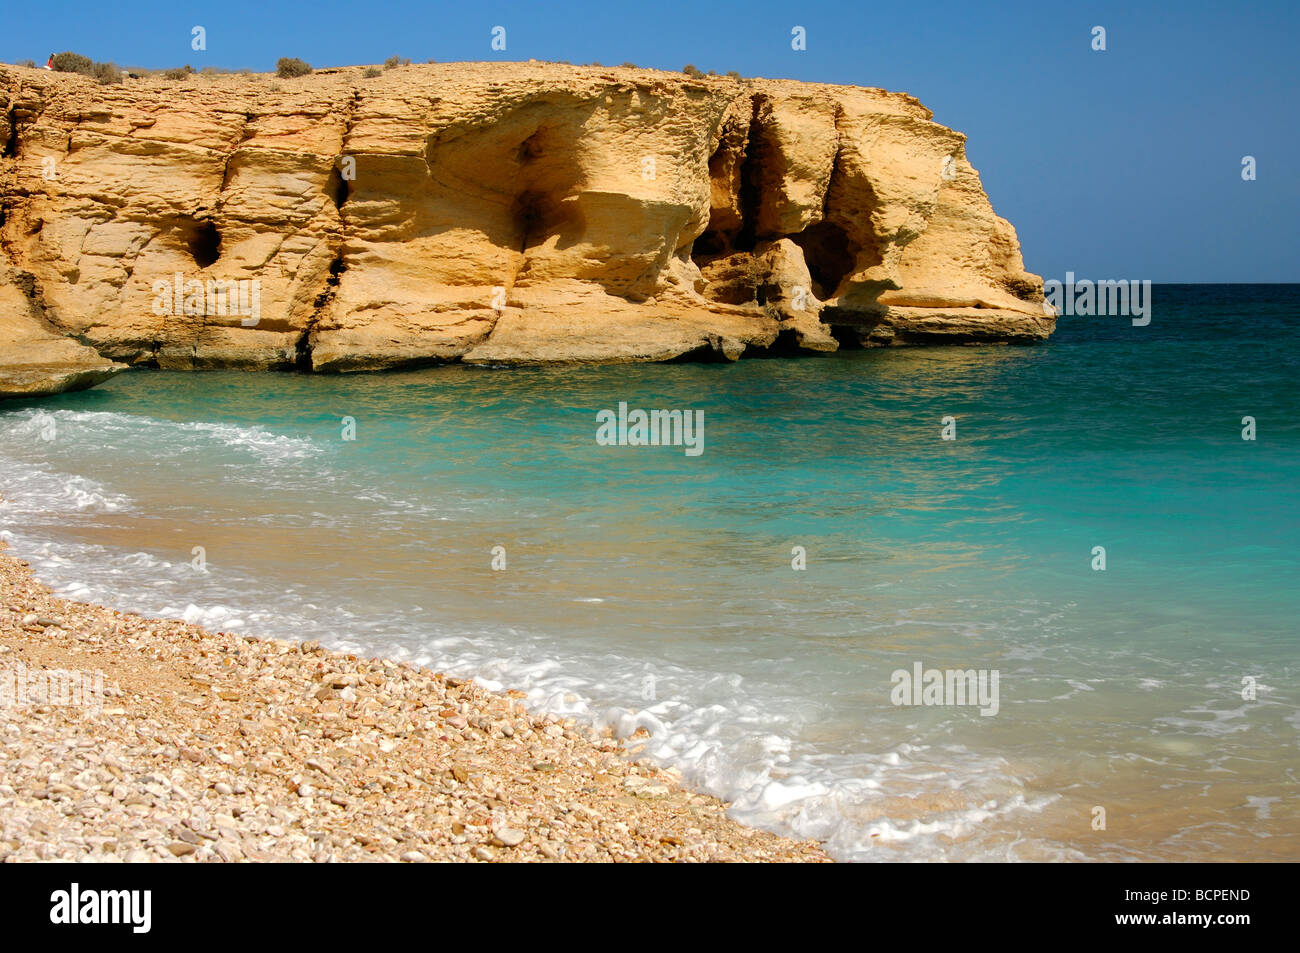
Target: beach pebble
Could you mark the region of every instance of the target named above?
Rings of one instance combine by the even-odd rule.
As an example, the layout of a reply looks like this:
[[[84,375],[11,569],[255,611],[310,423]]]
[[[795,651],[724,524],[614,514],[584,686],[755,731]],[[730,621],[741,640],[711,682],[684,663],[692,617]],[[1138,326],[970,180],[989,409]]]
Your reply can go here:
[[[526,836],[524,831],[509,827],[502,827],[494,831],[497,838],[505,847],[514,847],[523,842]]]

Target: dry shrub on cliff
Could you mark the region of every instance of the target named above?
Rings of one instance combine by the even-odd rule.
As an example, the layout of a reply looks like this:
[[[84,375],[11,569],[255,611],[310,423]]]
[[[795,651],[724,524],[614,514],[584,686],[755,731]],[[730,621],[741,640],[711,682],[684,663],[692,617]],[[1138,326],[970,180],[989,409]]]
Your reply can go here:
[[[298,58],[283,57],[278,59],[277,64],[276,75],[282,78],[291,78],[303,76],[309,74],[313,71],[309,64]]]
[[[92,68],[92,76],[102,85],[119,84],[123,82],[123,75],[121,70],[114,64],[110,62],[106,63],[96,62]]]
[[[93,60],[75,52],[66,51],[53,55],[53,67],[55,71],[64,72],[72,72],[90,76],[94,66]]]
[[[386,59],[383,65],[384,69],[391,69],[400,66],[406,66],[411,64],[410,58],[405,58],[394,55]]]
[[[702,78],[705,74],[692,64],[688,64],[682,68],[682,72],[686,75],[693,78]]]
[[[373,66],[366,69],[363,74],[363,78],[375,78],[381,76],[383,72],[383,70]]]
[[[182,68],[174,68],[166,70],[163,74],[165,78],[172,80],[177,80],[184,79],[196,71],[188,64]]]
[[[121,83],[123,79],[121,70],[112,62],[96,62],[85,56],[70,51],[54,54],[53,61],[54,71],[78,73],[95,79],[102,85]]]

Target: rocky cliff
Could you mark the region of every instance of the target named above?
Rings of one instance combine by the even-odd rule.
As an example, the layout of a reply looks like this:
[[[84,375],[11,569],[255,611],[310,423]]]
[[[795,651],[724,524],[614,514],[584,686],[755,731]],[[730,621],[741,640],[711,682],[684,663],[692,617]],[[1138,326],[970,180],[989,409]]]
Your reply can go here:
[[[138,79],[107,87],[76,75],[0,66],[0,362],[46,368],[55,389],[60,366],[83,385],[125,363],[177,368],[361,370],[439,362],[657,361],[680,357],[733,359],[752,350],[832,350],[839,346],[1035,340],[1052,332],[1039,277],[1025,273],[1014,228],[995,214],[964,151],[964,136],[932,121],[930,112],[911,96],[874,89],[540,63],[481,63],[399,67],[368,78],[358,66],[295,79],[233,75]]]

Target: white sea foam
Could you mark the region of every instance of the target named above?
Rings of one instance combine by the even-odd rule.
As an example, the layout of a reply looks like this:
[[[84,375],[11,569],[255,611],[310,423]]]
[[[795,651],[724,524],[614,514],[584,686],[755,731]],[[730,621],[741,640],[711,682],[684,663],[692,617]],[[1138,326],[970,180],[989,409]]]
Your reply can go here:
[[[322,453],[324,448],[311,440],[272,432],[261,427],[202,421],[175,421],[134,414],[106,411],[56,410],[50,413],[32,408],[0,415],[0,438],[7,442],[38,442],[47,420],[53,419],[55,437],[46,443],[73,442],[85,452],[99,446],[120,448],[124,441],[144,442],[151,451],[171,454],[192,451],[206,444],[215,444],[249,454],[260,463],[270,465],[305,460]]]
[[[0,519],[12,522],[70,514],[117,513],[129,510],[132,500],[127,495],[112,491],[97,481],[80,475],[63,473],[0,454],[0,471],[3,475],[3,499],[0,503]]]

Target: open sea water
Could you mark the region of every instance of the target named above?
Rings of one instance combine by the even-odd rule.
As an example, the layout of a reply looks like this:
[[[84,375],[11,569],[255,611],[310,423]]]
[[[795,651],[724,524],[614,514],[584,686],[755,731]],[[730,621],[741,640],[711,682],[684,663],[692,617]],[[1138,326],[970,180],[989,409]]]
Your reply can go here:
[[[332,648],[404,659],[527,693],[527,704],[612,726],[639,753],[679,767],[694,786],[733,801],[732,814],[752,825],[821,840],[843,860],[1300,860],[1300,286],[1159,285],[1147,328],[1120,317],[1063,317],[1051,341],[1035,346],[871,350],[733,363],[503,369],[451,366],[367,376],[133,371],[89,391],[0,407],[0,536],[64,596],[259,636],[318,640]],[[703,410],[703,451],[597,444],[597,412],[629,408]],[[894,672],[927,669],[997,672],[997,714],[968,705],[893,704]],[[1256,440],[1242,439],[1244,416],[1255,418]],[[956,440],[942,440],[943,417],[954,418]]]

